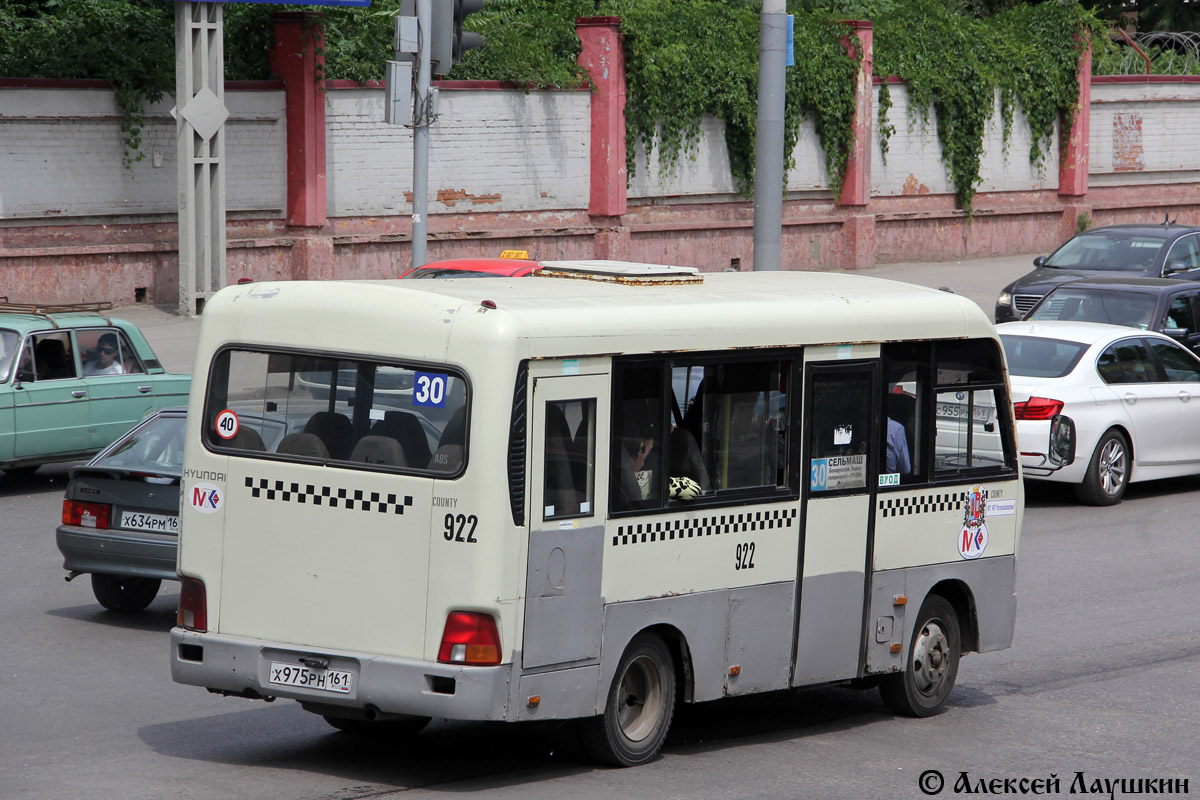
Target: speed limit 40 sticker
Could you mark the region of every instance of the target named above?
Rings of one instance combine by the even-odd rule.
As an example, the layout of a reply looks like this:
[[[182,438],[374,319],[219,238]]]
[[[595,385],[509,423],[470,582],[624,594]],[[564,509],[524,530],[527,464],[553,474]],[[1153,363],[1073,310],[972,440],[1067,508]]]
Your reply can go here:
[[[215,422],[215,427],[217,435],[223,439],[231,439],[237,434],[239,427],[239,421],[235,412],[227,409],[219,413]]]

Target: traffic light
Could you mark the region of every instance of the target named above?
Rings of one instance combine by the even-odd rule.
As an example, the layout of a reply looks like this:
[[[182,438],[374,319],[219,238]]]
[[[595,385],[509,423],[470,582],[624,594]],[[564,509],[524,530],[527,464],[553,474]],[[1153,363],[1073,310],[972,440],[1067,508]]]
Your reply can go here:
[[[454,63],[458,62],[465,51],[482,46],[483,38],[480,34],[462,30],[462,23],[466,16],[481,9],[484,4],[484,0],[432,0],[431,70],[435,74],[448,74]]]

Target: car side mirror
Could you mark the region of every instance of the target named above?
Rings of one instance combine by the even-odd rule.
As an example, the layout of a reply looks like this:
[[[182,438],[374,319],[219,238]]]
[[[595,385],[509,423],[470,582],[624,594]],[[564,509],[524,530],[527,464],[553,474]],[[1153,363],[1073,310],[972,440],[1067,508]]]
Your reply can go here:
[[[1164,266],[1163,276],[1181,272],[1185,272],[1189,269],[1186,263],[1181,261],[1171,261]]]
[[[1168,328],[1164,327],[1161,332],[1165,335],[1177,341],[1185,341],[1190,331],[1186,328]]]
[[[1046,256],[1037,256],[1033,261],[1033,265],[1040,268],[1040,267],[1044,266],[1047,259]]]
[[[1051,421],[1048,454],[1048,458],[1051,464],[1058,468],[1068,466],[1073,463],[1076,453],[1076,433],[1074,423],[1072,419],[1063,415],[1055,415]]]

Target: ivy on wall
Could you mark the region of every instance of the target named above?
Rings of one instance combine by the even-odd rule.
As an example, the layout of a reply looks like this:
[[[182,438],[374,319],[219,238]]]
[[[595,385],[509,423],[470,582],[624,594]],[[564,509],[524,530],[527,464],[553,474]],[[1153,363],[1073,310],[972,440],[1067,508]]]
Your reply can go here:
[[[965,5],[948,0],[789,0],[788,11],[795,15],[795,66],[788,69],[784,143],[790,158],[805,119],[812,122],[824,152],[831,189],[838,196],[853,141],[854,77],[859,64],[844,45],[851,32],[838,19],[871,19],[874,23],[874,71],[877,76],[897,75],[907,83],[914,123],[935,111],[937,135],[959,204],[969,210],[978,184],[984,132],[999,96],[999,111],[1006,140],[1018,107],[1025,115],[1034,138],[1028,158],[1036,165],[1045,158],[1059,114],[1069,118],[1077,102],[1077,61],[1086,36],[1094,43],[1096,65],[1103,63],[1110,44],[1101,23],[1075,2]],[[705,113],[723,120],[733,178],[746,195],[752,191],[756,116],[759,4],[750,0],[494,0],[468,19],[468,27],[484,34],[485,47],[468,52],[450,78],[509,80],[530,87],[579,85],[577,16],[619,16],[625,41],[628,88],[626,113],[630,176],[638,149],[658,148],[660,168],[668,173],[695,152]],[[0,0],[0,77],[105,78],[116,88],[127,160],[139,160],[144,105],[174,90],[174,5],[156,0]],[[391,53],[393,21],[401,0],[373,0],[371,9],[324,7],[326,78],[380,80]],[[272,14],[279,10],[313,11],[312,7],[225,3],[226,78],[246,80],[271,78],[268,55],[273,37]],[[884,83],[880,93],[879,129],[885,152],[896,123],[889,118],[891,94]],[[977,16],[996,5],[1008,6],[993,15]]]
[[[937,0],[912,0],[882,8],[874,19],[874,71],[877,76],[898,76],[906,83],[911,103],[910,116],[921,114],[927,123],[930,108],[935,112],[937,134],[957,200],[969,212],[980,179],[980,164],[986,123],[993,116],[997,94],[1004,138],[1007,143],[1016,108],[1021,108],[1032,132],[1030,162],[1041,164],[1051,145],[1055,122],[1061,114],[1068,125],[1078,101],[1077,62],[1089,38],[1100,47],[1108,44],[1104,26],[1078,4],[1052,3],[1014,6],[989,17],[970,17],[956,12]],[[881,88],[880,131],[885,157],[888,139],[895,129],[886,116],[892,104],[886,82]]]

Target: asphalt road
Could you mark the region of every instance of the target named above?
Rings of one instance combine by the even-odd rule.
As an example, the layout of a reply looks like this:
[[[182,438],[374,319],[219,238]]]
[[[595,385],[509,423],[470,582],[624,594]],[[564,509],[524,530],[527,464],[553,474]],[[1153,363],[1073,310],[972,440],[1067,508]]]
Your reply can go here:
[[[67,585],[53,538],[67,470],[55,465],[23,479],[0,475],[0,529],[6,549],[0,573],[0,798],[256,798],[288,800],[346,800],[363,797],[425,797],[484,792],[491,798],[727,797],[918,798],[942,775],[946,797],[965,773],[978,794],[979,781],[1059,780],[1054,796],[1068,796],[1080,772],[1090,795],[1096,779],[1188,779],[1190,791],[1200,793],[1200,553],[1195,545],[1198,478],[1133,485],[1117,508],[1079,508],[1068,491],[1034,488],[1029,499],[1019,558],[1017,630],[1012,649],[965,658],[947,713],[926,721],[893,717],[874,692],[824,689],[719,701],[682,710],[660,760],[634,770],[597,769],[579,758],[566,728],[436,721],[414,743],[367,742],[339,733],[293,704],[222,698],[170,682],[167,632],[173,624],[178,588],[169,583],[147,612],[132,617],[105,612],[94,600],[85,577]],[[942,266],[929,280],[916,280],[920,265],[884,268],[877,273],[948,287],[987,304],[1004,281],[996,260]],[[133,308],[167,366],[187,371],[196,323]],[[1024,257],[1006,266],[1016,276],[1030,262]]]

